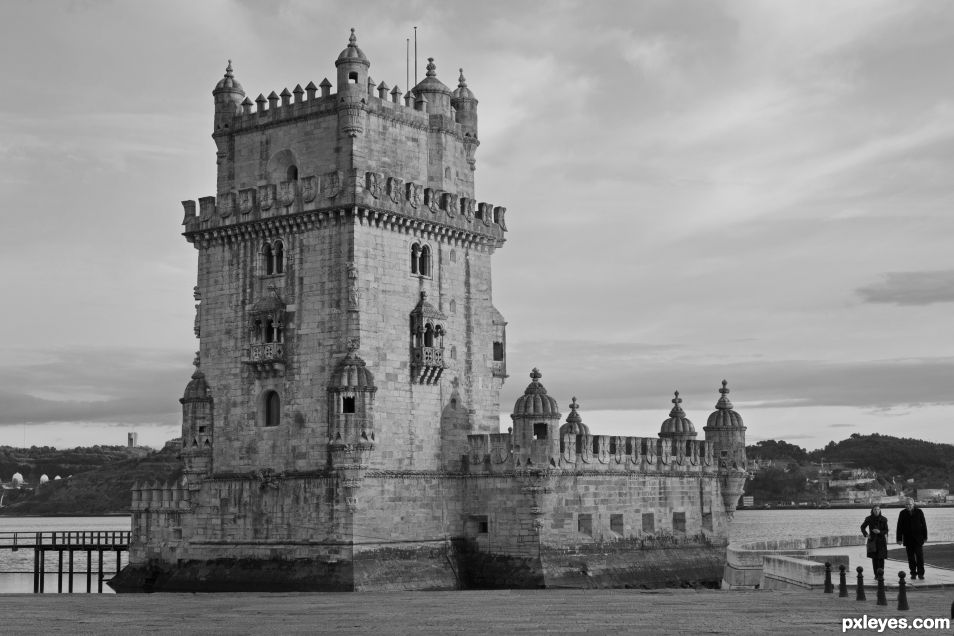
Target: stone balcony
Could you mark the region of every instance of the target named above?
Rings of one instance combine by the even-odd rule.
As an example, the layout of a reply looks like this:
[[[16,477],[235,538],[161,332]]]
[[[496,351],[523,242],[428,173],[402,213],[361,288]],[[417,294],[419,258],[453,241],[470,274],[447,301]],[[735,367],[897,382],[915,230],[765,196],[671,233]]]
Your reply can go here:
[[[285,350],[284,343],[280,342],[274,342],[270,343],[256,343],[251,345],[249,351],[249,356],[244,362],[252,366],[255,371],[263,375],[283,375],[285,368]]]

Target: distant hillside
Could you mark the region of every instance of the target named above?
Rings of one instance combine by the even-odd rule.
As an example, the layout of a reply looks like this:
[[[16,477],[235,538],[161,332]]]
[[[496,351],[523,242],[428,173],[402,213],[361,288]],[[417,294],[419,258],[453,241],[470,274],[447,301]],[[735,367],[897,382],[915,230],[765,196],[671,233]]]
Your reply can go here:
[[[9,481],[14,473],[20,473],[28,484],[35,485],[45,473],[51,480],[58,476],[65,478],[70,475],[90,470],[119,461],[145,456],[152,450],[140,447],[131,448],[124,446],[98,446],[61,449],[45,446],[41,447],[19,448],[0,446],[0,481]]]
[[[887,495],[892,496],[900,493],[913,496],[918,488],[949,488],[954,474],[954,445],[928,442],[921,440],[888,436],[877,434],[865,435],[853,434],[847,439],[830,443],[822,449],[809,451],[781,440],[767,440],[747,447],[747,456],[759,467],[755,477],[746,484],[745,494],[753,495],[758,502],[799,502],[821,503],[826,500],[826,495],[819,487],[819,472],[824,466],[832,478],[838,478],[839,470],[830,471],[834,465],[840,464],[847,468],[873,471],[878,476],[869,488],[883,488]]]
[[[181,462],[177,459],[178,451],[173,448],[167,448],[160,451],[147,451],[138,453],[114,454],[110,452],[90,454],[113,459],[105,462],[90,462],[91,469],[69,473],[69,469],[62,471],[73,476],[62,475],[62,479],[49,482],[31,491],[5,491],[4,506],[0,511],[4,515],[93,515],[114,514],[128,512],[131,499],[130,490],[134,482],[168,481],[181,477]],[[56,458],[57,450],[49,453],[50,466],[77,466],[70,461],[83,456],[83,450],[94,451],[95,449],[74,449],[63,451],[64,457]],[[38,481],[27,478],[34,486]],[[8,470],[4,469],[1,474],[7,476]],[[52,478],[53,474],[49,471],[43,471]]]

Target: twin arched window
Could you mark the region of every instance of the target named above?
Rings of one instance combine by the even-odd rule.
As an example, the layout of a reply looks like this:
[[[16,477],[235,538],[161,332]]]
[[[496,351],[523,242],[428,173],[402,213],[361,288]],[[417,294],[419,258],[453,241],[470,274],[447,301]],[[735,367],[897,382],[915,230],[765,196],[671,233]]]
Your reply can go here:
[[[431,251],[429,245],[422,245],[418,243],[413,243],[411,250],[411,273],[417,275],[431,277]]]
[[[285,255],[284,244],[280,239],[273,242],[264,244],[261,251],[262,263],[262,270],[265,275],[283,274],[285,270]]]
[[[256,343],[282,343],[284,334],[284,325],[270,317],[263,317],[265,318],[255,320],[253,326],[253,338]]]

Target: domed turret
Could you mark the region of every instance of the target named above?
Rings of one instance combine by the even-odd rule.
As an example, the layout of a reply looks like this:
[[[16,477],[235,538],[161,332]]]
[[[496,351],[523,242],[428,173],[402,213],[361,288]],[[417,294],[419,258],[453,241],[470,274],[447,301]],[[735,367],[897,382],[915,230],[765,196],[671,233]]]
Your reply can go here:
[[[209,388],[204,374],[197,365],[185,390],[183,396],[180,400],[180,404],[188,401],[192,401],[210,399]]]
[[[356,355],[357,342],[349,344],[349,352],[336,366],[330,377],[327,388],[328,399],[329,442],[332,452],[332,463],[346,461],[346,456],[336,452],[347,446],[357,445],[371,449],[374,441],[374,428],[373,407],[376,388],[373,375],[362,358]]]
[[[186,472],[205,473],[211,471],[211,459],[213,432],[213,399],[205,375],[201,370],[199,353],[197,351],[193,363],[196,367],[180,401],[182,405],[182,454]]]
[[[589,429],[582,421],[581,417],[578,412],[580,406],[577,402],[577,398],[574,396],[569,407],[571,411],[567,417],[566,421],[560,428],[559,432],[561,440],[566,434],[575,435],[590,435]]]
[[[337,89],[340,94],[350,86],[357,86],[359,91],[367,92],[368,73],[370,62],[364,53],[358,46],[354,28],[352,28],[348,46],[340,53],[335,63],[337,70]]]
[[[215,107],[214,132],[230,128],[232,117],[242,112],[242,104],[246,97],[243,87],[234,77],[231,61],[229,59],[224,76],[216,85],[212,92]]]
[[[719,390],[720,397],[715,406],[716,410],[711,413],[704,428],[706,441],[712,444],[714,456],[718,459],[721,467],[745,470],[747,465],[747,461],[745,453],[745,427],[741,416],[734,410],[731,402],[728,397],[727,380],[722,380],[722,386]]]
[[[670,412],[668,417],[662,424],[659,434],[659,438],[677,438],[683,440],[696,437],[696,432],[692,423],[687,417],[680,405],[683,401],[679,396],[679,392],[675,391],[672,402],[674,406]]]
[[[478,101],[468,87],[461,67],[459,78],[458,86],[452,95],[451,104],[456,110],[456,119],[464,128],[465,135],[470,138],[476,139],[478,127],[477,108]]]
[[[548,395],[546,390],[539,380],[542,376],[541,372],[535,367],[530,374],[532,380],[526,389],[524,395],[518,398],[515,404],[512,419],[519,417],[543,417],[547,418],[560,417],[557,401]]]
[[[730,391],[727,387],[727,380],[722,380],[722,387],[719,391],[721,396],[715,406],[716,410],[709,415],[706,427],[737,428],[744,428],[741,416],[737,413],[728,397]]]
[[[427,113],[451,115],[451,90],[437,78],[436,65],[433,58],[428,58],[426,77],[412,89],[417,100],[423,99],[426,103]]]
[[[342,391],[376,391],[373,374],[367,367],[366,362],[352,352],[348,353],[346,357],[339,362],[331,376],[329,383],[329,390]]]

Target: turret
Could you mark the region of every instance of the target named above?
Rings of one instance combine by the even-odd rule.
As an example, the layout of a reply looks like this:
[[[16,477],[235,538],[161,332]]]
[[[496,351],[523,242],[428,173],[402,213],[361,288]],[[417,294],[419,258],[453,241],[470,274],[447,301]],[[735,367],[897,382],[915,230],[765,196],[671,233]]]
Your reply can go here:
[[[231,60],[229,60],[224,77],[217,83],[212,93],[214,100],[215,113],[214,118],[214,133],[229,129],[234,115],[242,114],[242,104],[246,97],[244,90],[240,83],[234,78]]]
[[[212,464],[213,416],[213,399],[204,374],[200,368],[200,360],[197,352],[194,362],[195,369],[180,401],[182,405],[182,455],[185,473],[207,474],[211,472]]]
[[[357,46],[356,41],[355,29],[352,27],[348,46],[340,53],[335,63],[337,70],[337,90],[340,96],[352,89],[360,93],[367,93],[368,73],[370,62],[361,49]]]
[[[673,406],[668,417],[662,424],[658,435],[662,439],[671,439],[672,455],[682,454],[691,455],[691,451],[686,443],[695,439],[697,435],[693,425],[680,405],[683,401],[679,396],[679,391],[674,391]]]
[[[539,382],[543,374],[535,367],[530,374],[531,382],[526,389],[524,395],[517,399],[511,417],[513,421],[513,451],[519,467],[536,468],[545,468],[559,455],[560,423],[561,416],[556,400],[547,394],[545,387]]]
[[[466,136],[476,139],[478,135],[478,128],[477,107],[478,101],[468,87],[461,67],[459,78],[458,86],[452,95],[451,104],[456,110],[456,121],[462,125]]]
[[[424,101],[426,110],[430,114],[436,114],[451,115],[451,90],[437,78],[436,69],[434,58],[428,58],[426,77],[413,88],[413,92],[417,101]]]
[[[716,405],[716,410],[710,415],[704,428],[707,443],[712,444],[713,456],[718,463],[720,476],[720,483],[723,499],[727,514],[731,517],[742,494],[747,476],[747,459],[745,453],[745,429],[741,416],[733,410],[733,406],[728,396],[727,380],[722,380],[721,396]]]
[[[375,442],[373,408],[376,389],[373,375],[363,360],[351,349],[333,371],[328,387],[328,399],[329,445],[332,465],[358,463],[351,453],[358,451],[371,451]]]

